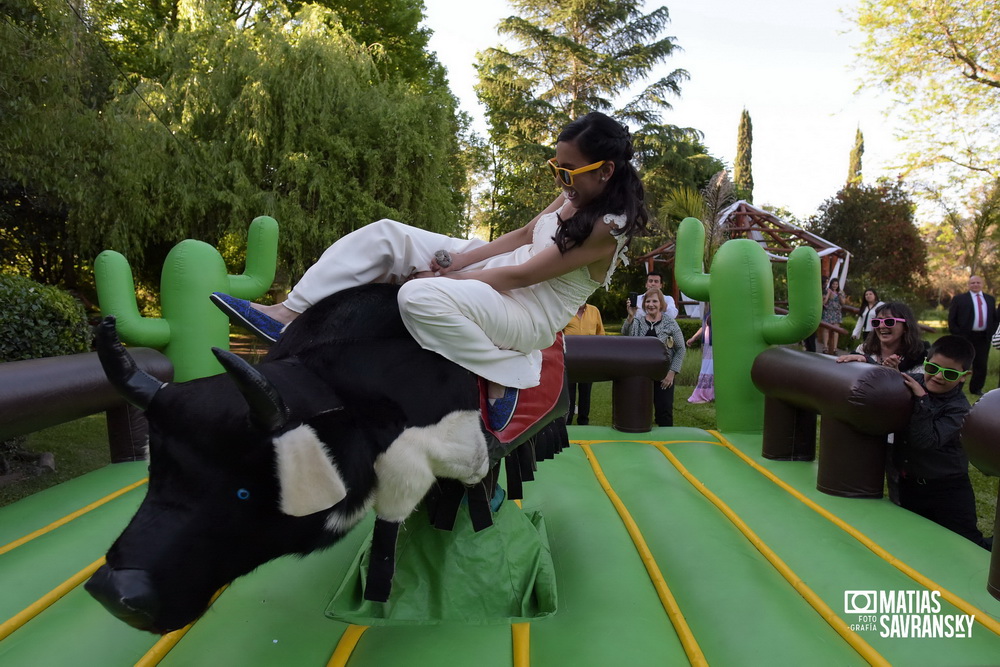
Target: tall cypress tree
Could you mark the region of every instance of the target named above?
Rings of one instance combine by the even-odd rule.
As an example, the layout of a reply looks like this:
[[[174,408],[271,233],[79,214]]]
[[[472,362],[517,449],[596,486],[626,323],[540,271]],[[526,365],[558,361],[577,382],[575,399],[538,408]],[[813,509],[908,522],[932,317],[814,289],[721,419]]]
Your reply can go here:
[[[855,143],[850,154],[850,159],[847,185],[859,185],[862,181],[862,158],[864,151],[864,142],[863,135],[859,127],[856,132]]]
[[[742,112],[738,130],[737,152],[734,167],[733,181],[740,197],[751,203],[753,199],[752,152],[752,123],[748,112],[745,108]]]

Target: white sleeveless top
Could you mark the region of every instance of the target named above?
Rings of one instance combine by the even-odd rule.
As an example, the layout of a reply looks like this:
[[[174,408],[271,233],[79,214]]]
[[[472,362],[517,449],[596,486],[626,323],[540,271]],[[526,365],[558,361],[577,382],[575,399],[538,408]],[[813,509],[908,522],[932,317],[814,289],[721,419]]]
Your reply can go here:
[[[608,270],[601,283],[593,280],[586,265],[571,272],[544,282],[510,291],[509,295],[531,310],[534,316],[545,322],[546,326],[540,327],[548,330],[551,335],[549,345],[557,332],[561,331],[591,295],[599,287],[607,288],[616,269],[622,263],[627,264],[627,237],[623,234],[616,237],[617,245]],[[488,260],[484,268],[521,264],[545,249],[555,244],[554,237],[560,224],[558,214],[562,209],[541,216],[535,225],[531,244],[520,247],[511,252]],[[620,229],[626,225],[626,217],[622,215],[606,214],[603,219],[604,223]]]

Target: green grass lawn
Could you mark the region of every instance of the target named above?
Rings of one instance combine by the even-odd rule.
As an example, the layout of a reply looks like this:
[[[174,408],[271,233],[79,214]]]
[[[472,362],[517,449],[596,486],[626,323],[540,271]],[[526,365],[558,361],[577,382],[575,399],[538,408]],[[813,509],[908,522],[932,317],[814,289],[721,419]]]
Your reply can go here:
[[[0,507],[57,484],[110,464],[110,456],[105,415],[98,414],[30,434],[22,448],[35,452],[50,452],[54,454],[56,471],[0,485]]]

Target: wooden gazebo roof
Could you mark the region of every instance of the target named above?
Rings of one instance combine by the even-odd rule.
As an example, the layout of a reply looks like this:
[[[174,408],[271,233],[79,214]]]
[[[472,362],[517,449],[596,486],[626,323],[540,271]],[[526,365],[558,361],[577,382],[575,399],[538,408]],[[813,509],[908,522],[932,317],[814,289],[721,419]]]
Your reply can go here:
[[[718,214],[723,239],[748,238],[760,244],[773,262],[784,262],[795,247],[806,245],[815,248],[821,259],[822,274],[826,277],[839,277],[842,288],[845,284],[851,253],[833,243],[794,224],[785,222],[770,213],[741,199]],[[675,247],[675,242],[671,241],[637,258],[637,262],[645,263],[648,271],[652,271],[657,263],[673,266]]]

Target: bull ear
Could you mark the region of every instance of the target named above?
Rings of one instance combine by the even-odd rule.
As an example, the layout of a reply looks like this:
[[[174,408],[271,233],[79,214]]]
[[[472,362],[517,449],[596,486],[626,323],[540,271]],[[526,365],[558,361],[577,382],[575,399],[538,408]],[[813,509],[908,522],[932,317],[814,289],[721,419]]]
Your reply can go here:
[[[241,358],[227,351],[213,347],[212,350],[216,357],[236,384],[250,407],[250,421],[259,428],[269,433],[276,432],[284,427],[288,419],[287,409],[279,393],[266,377]]]
[[[154,396],[166,384],[138,368],[135,361],[122,344],[117,334],[114,316],[106,316],[97,327],[96,342],[97,353],[103,369],[110,382],[128,403],[142,410],[146,410],[152,402]]]
[[[277,462],[277,469],[280,488],[280,510],[285,514],[293,516],[304,516],[331,508],[346,497],[347,489],[335,463],[331,460],[323,445],[312,428],[305,424],[274,439]]]

